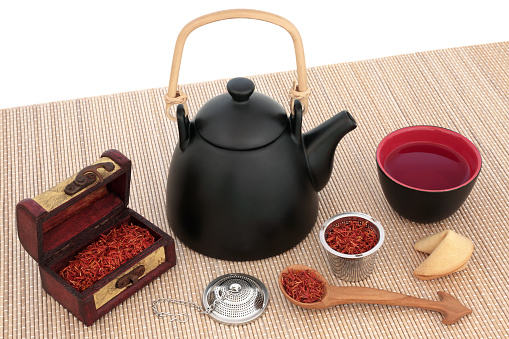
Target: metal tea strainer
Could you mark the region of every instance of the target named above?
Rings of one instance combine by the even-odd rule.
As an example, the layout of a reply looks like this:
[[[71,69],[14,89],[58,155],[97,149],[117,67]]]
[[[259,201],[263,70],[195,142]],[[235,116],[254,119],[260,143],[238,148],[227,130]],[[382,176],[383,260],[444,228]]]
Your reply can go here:
[[[169,312],[160,312],[157,307],[160,303],[166,302],[193,307],[201,314],[207,314],[215,320],[222,323],[230,325],[241,325],[253,321],[263,314],[269,302],[269,296],[268,291],[264,284],[259,280],[249,275],[240,273],[231,273],[219,277],[210,282],[204,291],[202,299],[203,307],[193,302],[163,298],[159,298],[152,304],[153,312],[157,317],[171,317],[170,320],[176,320],[182,322],[187,321],[188,315],[184,313],[176,314]]]

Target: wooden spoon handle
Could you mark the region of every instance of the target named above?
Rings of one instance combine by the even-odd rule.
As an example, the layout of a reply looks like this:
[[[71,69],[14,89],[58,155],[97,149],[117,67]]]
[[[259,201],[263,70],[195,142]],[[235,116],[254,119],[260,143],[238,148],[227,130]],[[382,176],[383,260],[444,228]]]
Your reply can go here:
[[[464,316],[473,312],[464,306],[453,296],[440,290],[438,294],[442,300],[438,301],[429,300],[410,296],[404,294],[372,288],[348,286],[343,287],[331,286],[330,296],[325,302],[328,307],[345,304],[358,303],[373,304],[392,305],[413,307],[430,310],[437,311],[444,315],[442,322],[445,324],[452,324],[456,322]]]

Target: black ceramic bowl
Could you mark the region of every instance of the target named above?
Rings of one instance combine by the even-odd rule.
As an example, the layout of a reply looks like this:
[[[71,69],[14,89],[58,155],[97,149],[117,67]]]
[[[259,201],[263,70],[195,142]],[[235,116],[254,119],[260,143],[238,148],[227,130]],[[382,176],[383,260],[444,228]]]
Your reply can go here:
[[[411,126],[394,131],[385,137],[379,144],[376,154],[379,179],[385,196],[392,208],[402,216],[415,222],[428,223],[439,221],[448,217],[458,210],[467,198],[473,187],[481,169],[481,157],[479,152],[472,142],[462,135],[444,128],[432,126]]]

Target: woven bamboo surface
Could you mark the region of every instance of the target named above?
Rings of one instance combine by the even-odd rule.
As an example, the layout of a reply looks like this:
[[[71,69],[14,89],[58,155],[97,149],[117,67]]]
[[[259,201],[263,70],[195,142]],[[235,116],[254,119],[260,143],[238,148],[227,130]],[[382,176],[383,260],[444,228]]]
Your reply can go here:
[[[191,251],[176,239],[178,264],[88,328],[83,325],[42,289],[37,263],[22,248],[16,234],[15,205],[20,199],[34,197],[97,160],[104,149],[117,148],[133,161],[130,207],[173,236],[165,215],[165,195],[167,172],[178,137],[176,124],[165,117],[163,98],[167,88],[160,88],[1,110],[0,195],[3,225],[0,229],[0,326],[4,338],[111,338],[190,337],[227,338],[351,338],[355,337],[404,338],[495,338],[509,336],[508,281],[509,228],[505,219],[509,210],[509,42],[425,52],[357,62],[331,65],[307,69],[311,91],[309,114],[304,117],[304,129],[308,130],[346,108],[358,122],[358,128],[343,138],[336,152],[333,175],[328,185],[319,195],[320,205],[318,220],[310,235],[292,250],[270,259],[250,262],[232,262],[212,259]],[[428,225],[412,223],[396,214],[384,199],[376,173],[375,150],[382,138],[395,129],[418,124],[442,126],[463,134],[479,148],[483,161],[483,168],[471,195],[459,211],[444,221]],[[286,301],[277,288],[277,276],[289,264],[302,264],[317,268],[332,284],[374,287],[438,301],[437,291],[444,290],[454,295],[474,312],[453,325],[443,325],[440,313],[411,308],[356,304],[315,311],[300,309]],[[189,312],[188,323],[172,323],[154,317],[150,304],[160,296],[199,302],[208,282],[221,275],[235,272],[253,275],[266,284],[271,300],[262,318],[243,326],[226,326],[181,305],[173,310]],[[318,240],[319,226],[331,216],[346,211],[364,212],[378,219],[386,228],[386,240],[371,278],[358,283],[344,283],[331,274]],[[427,256],[412,249],[414,242],[422,237],[448,228],[469,237],[476,246],[467,270],[434,280],[420,282],[411,273]],[[258,91],[273,97],[287,108],[287,91],[294,77],[292,72],[252,76]],[[184,85],[192,114],[207,100],[224,91],[227,79],[212,82]]]

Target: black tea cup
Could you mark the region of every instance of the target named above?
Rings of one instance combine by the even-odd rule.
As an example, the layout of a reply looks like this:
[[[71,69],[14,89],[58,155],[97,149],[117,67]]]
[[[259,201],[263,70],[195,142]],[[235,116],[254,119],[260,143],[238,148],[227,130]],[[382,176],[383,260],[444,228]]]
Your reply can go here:
[[[450,216],[457,211],[467,198],[471,191],[481,170],[481,157],[479,151],[470,140],[460,134],[444,128],[432,126],[410,126],[395,131],[387,135],[380,143],[377,149],[376,155],[379,179],[385,196],[392,208],[402,216],[412,221],[423,223],[429,223],[442,220]]]

